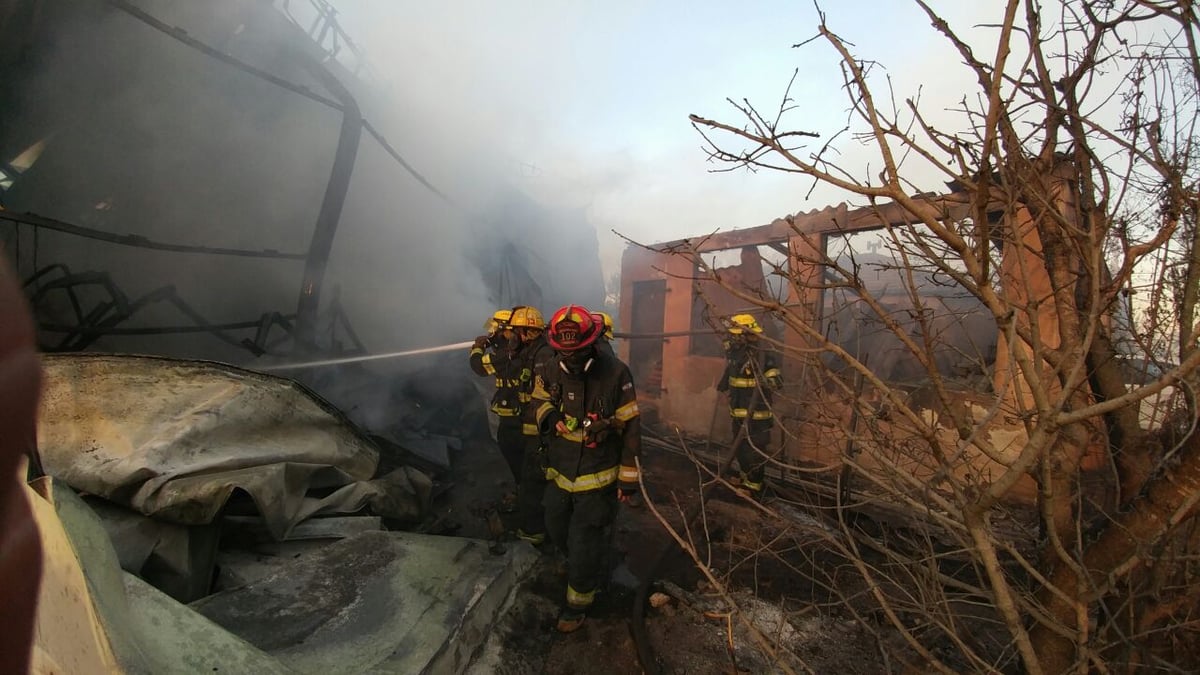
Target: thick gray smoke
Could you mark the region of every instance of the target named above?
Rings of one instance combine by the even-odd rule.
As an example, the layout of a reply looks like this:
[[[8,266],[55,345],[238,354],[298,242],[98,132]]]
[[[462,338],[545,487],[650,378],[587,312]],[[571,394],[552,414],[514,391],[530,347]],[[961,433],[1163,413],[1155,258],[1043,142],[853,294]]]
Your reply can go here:
[[[31,26],[37,33],[35,44],[19,61],[4,64],[0,157],[10,159],[35,142],[46,140],[45,152],[2,198],[7,210],[35,213],[113,233],[182,244],[306,253],[337,145],[341,113],[218,61],[98,0],[65,0]],[[510,179],[497,145],[489,147],[472,110],[464,110],[456,123],[476,131],[456,139],[444,133],[450,120],[427,118],[432,109],[411,99],[428,93],[383,86],[367,75],[359,80],[334,61],[329,66],[352,91],[366,117],[447,199],[429,190],[364,131],[322,290],[323,308],[338,304],[369,351],[388,351],[471,339],[494,308],[517,303],[599,302],[603,293],[595,233],[581,213],[543,207]],[[164,288],[210,322],[223,323],[257,319],[263,312],[295,312],[304,262],[150,251],[3,223],[5,245],[24,278],[54,262],[75,272],[102,271],[130,301]],[[134,4],[161,21],[262,70],[330,98],[305,65],[319,49],[307,34],[306,2],[276,3],[222,1],[142,0]],[[203,334],[102,337],[91,348],[252,362],[252,354]],[[188,325],[194,321],[169,301],[147,303],[121,326]],[[64,293],[45,296],[43,322],[70,323],[71,308]],[[81,292],[86,306],[102,303],[106,294],[93,286]],[[282,10],[284,4],[304,24],[293,23]],[[253,337],[252,330],[231,332],[235,338]]]

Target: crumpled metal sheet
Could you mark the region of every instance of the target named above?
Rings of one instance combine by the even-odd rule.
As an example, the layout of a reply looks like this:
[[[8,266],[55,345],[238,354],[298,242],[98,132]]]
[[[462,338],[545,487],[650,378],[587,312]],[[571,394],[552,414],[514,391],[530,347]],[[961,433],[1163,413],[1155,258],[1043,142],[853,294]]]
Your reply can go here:
[[[46,472],[76,488],[130,507],[146,515],[184,524],[206,524],[212,521],[236,489],[245,491],[253,500],[273,535],[281,540],[296,523],[319,513],[353,513],[371,503],[392,511],[381,515],[406,519],[418,517],[428,502],[428,479],[413,469],[404,469],[372,482],[379,454],[370,440],[333,407],[295,382],[218,363],[126,355],[74,354],[44,357],[46,385],[39,417],[39,449]]]
[[[121,673],[129,675],[189,672],[254,673],[273,674],[291,672],[277,660],[163,594],[131,574],[122,573],[115,551],[97,515],[69,488],[44,477],[26,488],[27,499],[33,507],[38,531],[47,548],[43,568],[45,578],[35,619],[38,627],[34,643],[33,673]]]

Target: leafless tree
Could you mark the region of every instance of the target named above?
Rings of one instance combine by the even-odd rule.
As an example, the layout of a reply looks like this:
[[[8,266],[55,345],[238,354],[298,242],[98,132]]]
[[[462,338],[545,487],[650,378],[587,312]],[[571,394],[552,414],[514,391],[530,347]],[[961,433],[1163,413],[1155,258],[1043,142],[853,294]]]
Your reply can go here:
[[[1196,42],[1200,21],[1191,0],[1008,0],[986,46],[944,20],[924,0],[915,0],[978,84],[952,111],[928,111],[916,97],[900,101],[882,69],[855,56],[852,46],[821,20],[816,38],[798,46],[831,48],[840,58],[850,116],[844,133],[814,142],[789,95],[771,112],[732,100],[738,122],[691,116],[719,169],[780,170],[838,189],[877,214],[876,251],[869,257],[797,223],[792,233],[790,262],[779,267],[791,287],[786,300],[726,281],[693,250],[702,278],[777,318],[787,331],[776,343],[821,399],[807,398],[782,433],[803,441],[805,425],[842,429],[846,451],[815,468],[800,452],[771,460],[781,472],[852,482],[908,516],[907,525],[886,536],[863,528],[842,491],[825,520],[832,529],[784,527],[792,552],[818,544],[849,562],[858,586],[795,562],[797,572],[824,584],[843,609],[865,619],[875,616],[904,640],[894,657],[944,672],[1024,670],[1033,673],[1132,671],[1141,668],[1191,673],[1199,666],[1200,554],[1200,435],[1195,432],[1200,296],[1200,164],[1197,159],[1200,62]],[[981,359],[987,387],[967,386],[954,372],[947,333],[969,315],[986,319],[998,337],[993,355]],[[871,325],[919,371],[920,387],[902,383],[847,337]],[[855,141],[871,152],[871,170],[848,167],[836,149]],[[883,269],[893,282],[885,294],[873,280]],[[926,192],[933,179],[951,187],[938,197]]]

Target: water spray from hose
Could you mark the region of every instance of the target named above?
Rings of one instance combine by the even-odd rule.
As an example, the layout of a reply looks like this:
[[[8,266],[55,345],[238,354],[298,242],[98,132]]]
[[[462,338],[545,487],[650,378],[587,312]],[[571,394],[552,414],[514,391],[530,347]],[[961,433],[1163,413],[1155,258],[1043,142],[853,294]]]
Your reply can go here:
[[[256,367],[259,371],[268,371],[300,369],[386,359],[442,352],[467,348],[473,345],[472,341],[456,343],[431,347],[377,354],[294,363],[279,364]]]

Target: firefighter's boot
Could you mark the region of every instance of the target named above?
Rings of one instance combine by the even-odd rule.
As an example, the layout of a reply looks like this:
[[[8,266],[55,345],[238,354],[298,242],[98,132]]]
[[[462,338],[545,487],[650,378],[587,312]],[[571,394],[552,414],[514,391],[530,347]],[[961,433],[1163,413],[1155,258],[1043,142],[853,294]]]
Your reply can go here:
[[[586,615],[584,611],[571,608],[564,608],[559,615],[556,626],[557,631],[561,633],[571,633],[577,631],[583,625]]]

